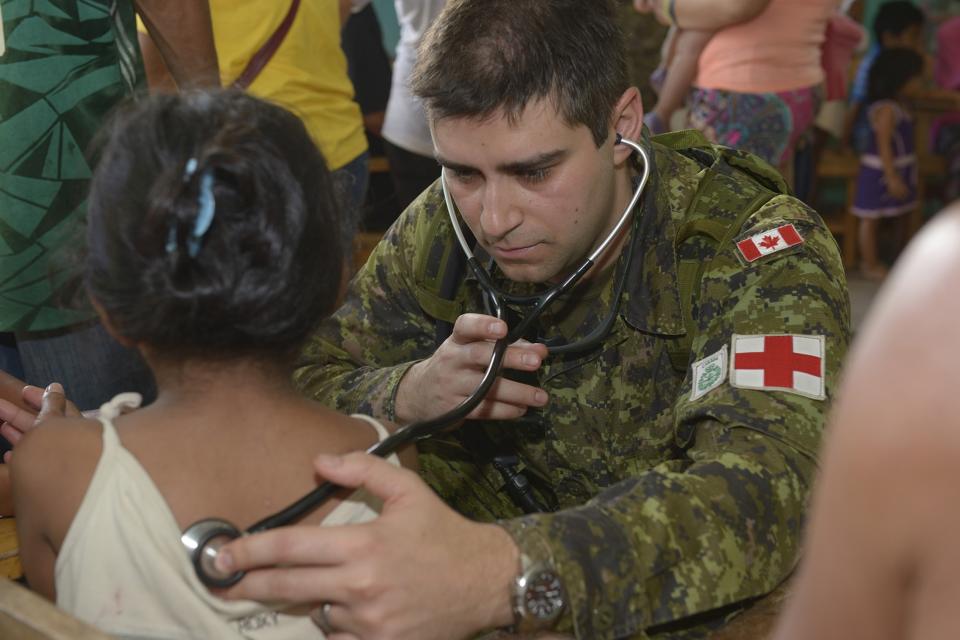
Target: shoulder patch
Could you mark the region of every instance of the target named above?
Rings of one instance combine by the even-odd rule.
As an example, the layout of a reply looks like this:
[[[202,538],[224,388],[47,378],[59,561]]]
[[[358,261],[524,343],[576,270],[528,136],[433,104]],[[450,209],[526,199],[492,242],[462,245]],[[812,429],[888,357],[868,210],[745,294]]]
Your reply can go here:
[[[820,400],[825,399],[825,336],[784,334],[774,335],[734,335],[732,339],[730,365],[730,385],[736,388],[785,391]]]
[[[722,349],[692,364],[692,389],[690,400],[695,400],[721,385],[727,377],[728,348],[725,344]]]
[[[738,241],[736,245],[745,263],[752,263],[760,258],[804,243],[804,240],[793,224],[788,223],[768,230],[753,234]]]

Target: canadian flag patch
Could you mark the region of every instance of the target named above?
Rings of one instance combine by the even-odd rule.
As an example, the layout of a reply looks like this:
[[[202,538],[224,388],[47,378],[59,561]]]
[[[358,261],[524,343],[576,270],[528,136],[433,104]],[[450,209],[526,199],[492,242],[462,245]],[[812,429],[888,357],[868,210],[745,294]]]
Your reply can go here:
[[[729,380],[731,385],[738,388],[787,391],[820,400],[825,399],[825,336],[791,335],[734,335],[732,339]]]
[[[762,257],[803,243],[804,239],[792,224],[786,224],[773,229],[755,234],[738,242],[737,246],[745,261],[750,263]]]

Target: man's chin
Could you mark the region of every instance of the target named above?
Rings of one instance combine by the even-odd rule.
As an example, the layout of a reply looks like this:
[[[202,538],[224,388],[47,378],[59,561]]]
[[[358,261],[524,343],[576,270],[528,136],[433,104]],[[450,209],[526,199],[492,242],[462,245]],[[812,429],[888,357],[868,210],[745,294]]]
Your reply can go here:
[[[498,265],[501,271],[509,280],[519,283],[537,284],[544,283],[550,284],[561,279],[550,270],[541,265],[525,264],[507,264],[505,265]]]

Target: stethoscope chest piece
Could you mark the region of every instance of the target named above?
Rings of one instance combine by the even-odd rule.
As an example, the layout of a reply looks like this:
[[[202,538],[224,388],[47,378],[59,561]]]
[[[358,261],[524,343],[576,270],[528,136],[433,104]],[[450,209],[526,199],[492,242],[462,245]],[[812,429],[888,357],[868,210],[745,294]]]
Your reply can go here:
[[[244,576],[244,572],[236,572],[226,573],[218,569],[215,565],[215,561],[222,546],[239,537],[243,534],[232,524],[222,519],[208,518],[197,522],[189,526],[181,535],[181,541],[188,552],[197,575],[206,586],[213,588],[225,588],[237,583]]]

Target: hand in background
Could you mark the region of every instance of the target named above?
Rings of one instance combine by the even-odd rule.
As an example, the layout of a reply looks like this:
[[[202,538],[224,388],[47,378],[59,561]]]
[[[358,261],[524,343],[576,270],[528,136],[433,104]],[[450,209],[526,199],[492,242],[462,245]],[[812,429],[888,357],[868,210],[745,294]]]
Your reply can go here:
[[[4,399],[0,399],[0,434],[15,447],[23,434],[39,425],[48,417],[76,417],[81,415],[75,405],[66,398],[62,386],[58,383],[52,383],[45,389],[29,385],[23,386],[20,404]],[[4,462],[9,462],[12,450],[4,455]]]

